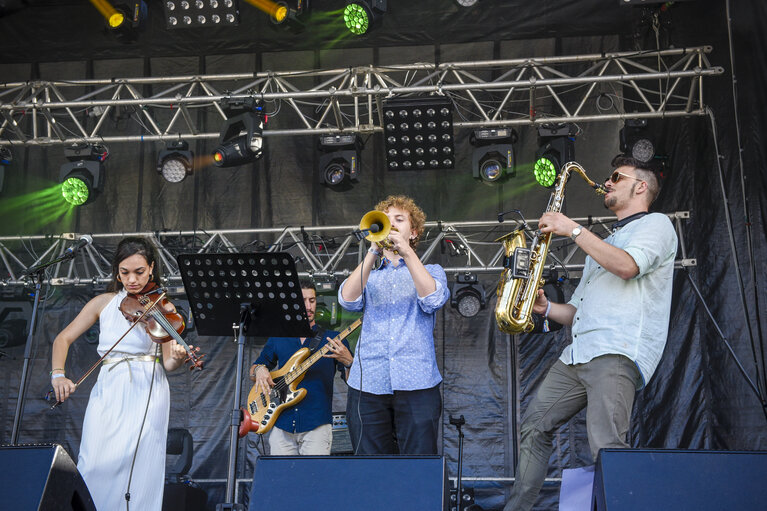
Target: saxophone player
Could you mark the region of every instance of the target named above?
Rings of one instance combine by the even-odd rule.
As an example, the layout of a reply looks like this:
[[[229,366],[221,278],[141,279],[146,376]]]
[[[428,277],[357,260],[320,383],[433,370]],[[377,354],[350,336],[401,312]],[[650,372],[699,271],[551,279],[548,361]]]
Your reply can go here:
[[[348,379],[347,418],[354,454],[438,454],[438,434],[442,404],[440,389],[441,377],[436,362],[433,334],[436,313],[447,301],[449,293],[445,272],[438,264],[423,265],[415,251],[416,245],[424,230],[425,215],[411,198],[403,196],[390,196],[376,206],[376,210],[385,213],[391,225],[387,243],[382,240],[372,246],[363,261],[341,285],[338,295],[340,305],[347,310],[364,311],[364,321]]]
[[[651,378],[659,362],[665,345],[669,321],[674,263],[677,247],[677,237],[671,221],[663,214],[647,212],[660,190],[659,178],[648,165],[620,154],[612,163],[614,170],[605,183],[604,205],[619,218],[610,235],[603,240],[561,213],[546,213],[538,220],[541,232],[570,237],[587,255],[582,278],[568,303],[552,303],[539,291],[532,311],[560,323],[572,326],[572,340],[544,378],[524,415],[521,430],[520,454],[510,499],[503,511],[531,510],[537,498],[546,475],[555,431],[583,408],[587,409],[587,436],[594,461],[601,448],[627,448],[626,438],[635,395]]]

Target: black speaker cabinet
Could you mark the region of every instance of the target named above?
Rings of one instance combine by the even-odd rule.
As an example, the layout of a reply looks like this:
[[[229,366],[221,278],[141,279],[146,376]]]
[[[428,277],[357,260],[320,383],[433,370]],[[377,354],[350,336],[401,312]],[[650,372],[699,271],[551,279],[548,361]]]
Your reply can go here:
[[[77,511],[96,511],[88,490],[72,459],[59,444],[45,445],[0,446],[0,510]]]
[[[767,452],[704,451],[698,450],[602,449],[599,454],[595,471],[592,509],[596,511],[624,511],[675,510],[716,511],[728,510],[754,511],[767,509],[767,485],[764,480],[767,469]]]
[[[271,509],[310,509],[314,511],[331,511],[358,509],[368,511],[439,511],[445,509],[449,492],[445,462],[441,456],[304,456],[259,456],[255,464],[249,511],[259,511]]]

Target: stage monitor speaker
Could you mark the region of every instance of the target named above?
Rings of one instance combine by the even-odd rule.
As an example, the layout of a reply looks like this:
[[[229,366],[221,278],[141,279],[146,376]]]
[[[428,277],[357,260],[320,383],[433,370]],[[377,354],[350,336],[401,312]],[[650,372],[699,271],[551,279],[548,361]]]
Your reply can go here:
[[[447,508],[449,489],[444,458],[440,456],[263,456],[256,459],[249,511],[259,511],[267,509],[310,509],[314,511],[332,511],[356,509],[368,511],[439,511]]]
[[[78,511],[96,511],[88,490],[74,462],[63,448],[56,444],[41,445],[0,446],[0,510]]]
[[[767,486],[764,482],[764,475],[767,471],[767,452],[628,449],[602,449],[599,454],[595,471],[592,509],[596,511],[692,510],[699,511],[719,511],[723,510],[760,511],[767,508]]]

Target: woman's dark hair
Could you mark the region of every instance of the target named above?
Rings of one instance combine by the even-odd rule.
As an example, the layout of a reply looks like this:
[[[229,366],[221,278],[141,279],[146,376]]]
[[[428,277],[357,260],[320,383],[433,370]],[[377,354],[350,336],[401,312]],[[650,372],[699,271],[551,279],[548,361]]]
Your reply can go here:
[[[123,289],[123,284],[117,278],[119,274],[119,264],[127,258],[137,254],[142,255],[150,266],[154,263],[151,281],[159,285],[161,277],[161,267],[157,252],[151,241],[146,238],[140,237],[126,237],[120,241],[115,252],[111,265],[112,269],[112,281],[107,290],[111,292],[116,292]]]

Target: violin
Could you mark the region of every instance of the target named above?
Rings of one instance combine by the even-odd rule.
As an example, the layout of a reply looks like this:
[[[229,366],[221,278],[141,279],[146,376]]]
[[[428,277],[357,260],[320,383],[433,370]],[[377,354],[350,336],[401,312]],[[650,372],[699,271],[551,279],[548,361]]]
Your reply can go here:
[[[186,350],[188,357],[185,361],[190,364],[189,370],[202,370],[204,355],[199,354],[200,347],[191,348],[179,334],[185,329],[185,323],[183,317],[175,311],[171,303],[165,296],[165,292],[153,282],[149,282],[139,294],[128,294],[122,301],[119,307],[125,318],[132,323],[139,321],[154,342],[162,344],[173,339]]]

